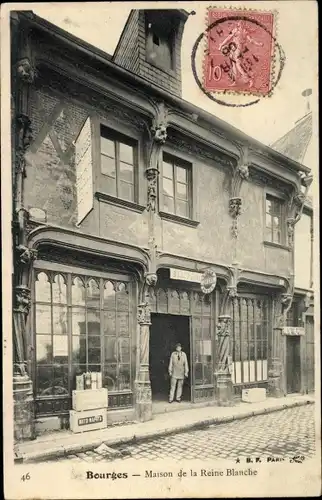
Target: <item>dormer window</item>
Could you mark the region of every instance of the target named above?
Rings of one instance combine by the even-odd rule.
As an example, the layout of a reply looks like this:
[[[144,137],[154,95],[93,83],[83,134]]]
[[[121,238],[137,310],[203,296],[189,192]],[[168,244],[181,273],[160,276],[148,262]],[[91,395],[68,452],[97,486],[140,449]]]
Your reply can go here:
[[[146,14],[146,58],[147,62],[165,71],[173,70],[174,62],[173,60],[174,56],[175,30],[171,19],[159,19],[155,12]]]

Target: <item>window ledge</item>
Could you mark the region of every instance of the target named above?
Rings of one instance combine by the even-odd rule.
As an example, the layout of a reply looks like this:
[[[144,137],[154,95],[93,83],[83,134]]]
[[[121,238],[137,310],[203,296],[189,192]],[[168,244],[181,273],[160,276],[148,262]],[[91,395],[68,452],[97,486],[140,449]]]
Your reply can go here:
[[[273,247],[282,249],[290,251],[292,249],[289,246],[277,243],[264,240],[264,246]]]
[[[126,200],[112,196],[102,192],[97,191],[94,196],[100,201],[107,203],[112,204],[119,207],[126,208],[139,213],[141,213],[147,208],[143,205],[137,204],[137,203]]]
[[[166,220],[191,227],[196,227],[201,223],[198,221],[179,216],[175,214],[170,213],[161,211],[159,211],[159,214],[161,218]]]

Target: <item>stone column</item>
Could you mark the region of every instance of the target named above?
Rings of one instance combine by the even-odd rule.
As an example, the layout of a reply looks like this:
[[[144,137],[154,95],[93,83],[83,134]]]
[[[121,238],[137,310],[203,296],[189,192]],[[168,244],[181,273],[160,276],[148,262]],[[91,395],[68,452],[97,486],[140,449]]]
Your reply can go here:
[[[149,340],[151,320],[150,309],[149,303],[146,301],[138,305],[138,319],[140,339],[139,346],[139,355],[140,363],[136,383],[136,409],[137,419],[141,421],[152,420],[152,396],[149,372]]]
[[[232,385],[230,361],[229,357],[230,349],[231,318],[229,314],[227,314],[218,316],[217,332],[218,354],[218,369],[216,373],[216,377],[217,383],[216,390],[218,405],[224,406],[231,404],[232,396]]]

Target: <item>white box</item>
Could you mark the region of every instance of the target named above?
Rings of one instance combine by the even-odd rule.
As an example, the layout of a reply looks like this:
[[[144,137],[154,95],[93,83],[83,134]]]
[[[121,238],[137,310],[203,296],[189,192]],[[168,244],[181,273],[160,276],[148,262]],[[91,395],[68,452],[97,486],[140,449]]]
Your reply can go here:
[[[72,392],[72,409],[76,411],[86,411],[101,408],[107,408],[108,404],[108,391],[105,387],[100,389],[74,390]]]
[[[249,389],[243,389],[242,392],[242,401],[250,403],[264,401],[266,398],[266,389],[264,388],[251,388]]]
[[[97,430],[102,429],[107,427],[107,408],[101,408],[93,410],[85,411],[78,411],[70,410],[70,430],[75,433],[79,433],[88,431],[93,430]]]

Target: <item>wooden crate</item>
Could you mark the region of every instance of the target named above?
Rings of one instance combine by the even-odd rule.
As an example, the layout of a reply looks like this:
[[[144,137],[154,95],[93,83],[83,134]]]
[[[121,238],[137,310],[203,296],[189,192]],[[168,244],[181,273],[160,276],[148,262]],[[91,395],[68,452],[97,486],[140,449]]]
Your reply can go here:
[[[98,409],[85,411],[78,411],[70,410],[70,430],[75,433],[80,433],[92,430],[97,430],[102,429],[107,427],[107,408],[102,408]]]
[[[72,409],[76,411],[84,411],[93,410],[99,408],[107,408],[108,404],[108,392],[106,388],[99,389],[75,390],[72,391]]]

